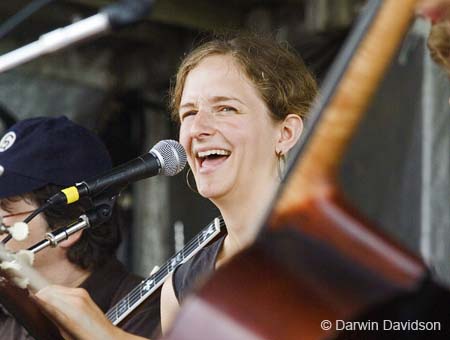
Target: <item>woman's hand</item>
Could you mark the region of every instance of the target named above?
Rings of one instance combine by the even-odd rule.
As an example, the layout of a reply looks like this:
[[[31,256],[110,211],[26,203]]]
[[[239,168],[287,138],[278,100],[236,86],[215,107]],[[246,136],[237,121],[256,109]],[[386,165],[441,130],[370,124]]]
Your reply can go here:
[[[41,306],[44,311],[56,324],[65,339],[78,339],[82,340],[107,339],[129,339],[139,338],[127,333],[116,327],[109,321],[101,310],[92,300],[89,295],[84,289],[78,288],[70,288],[53,285],[42,289],[36,293],[34,297],[35,301]]]

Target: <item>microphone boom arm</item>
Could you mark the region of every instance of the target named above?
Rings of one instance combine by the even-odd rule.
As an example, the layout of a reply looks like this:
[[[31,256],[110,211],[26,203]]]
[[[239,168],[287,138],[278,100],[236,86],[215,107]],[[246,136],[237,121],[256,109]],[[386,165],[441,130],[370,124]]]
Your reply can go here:
[[[110,30],[131,24],[145,17],[153,4],[154,0],[124,0],[108,6],[93,16],[86,18],[67,26],[55,30],[40,36],[38,40],[13,51],[0,56],[0,73],[6,71],[36,58],[42,55],[57,51],[81,41],[98,36]]]
[[[77,22],[65,27],[57,29],[48,33],[44,34],[36,41],[6,54],[0,56],[0,72],[3,72],[34,59],[42,55],[54,52],[62,49],[77,42],[96,36],[108,30],[109,26],[108,18],[104,15],[99,13],[91,17]]]

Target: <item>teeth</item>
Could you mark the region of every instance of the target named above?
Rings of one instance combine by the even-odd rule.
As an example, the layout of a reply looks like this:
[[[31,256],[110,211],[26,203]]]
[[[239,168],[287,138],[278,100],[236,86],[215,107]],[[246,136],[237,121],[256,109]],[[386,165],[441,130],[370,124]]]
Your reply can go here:
[[[225,150],[213,149],[215,150],[210,150],[202,152],[198,152],[197,156],[201,158],[203,158],[212,155],[223,155],[227,156],[230,155],[230,152],[226,150]]]

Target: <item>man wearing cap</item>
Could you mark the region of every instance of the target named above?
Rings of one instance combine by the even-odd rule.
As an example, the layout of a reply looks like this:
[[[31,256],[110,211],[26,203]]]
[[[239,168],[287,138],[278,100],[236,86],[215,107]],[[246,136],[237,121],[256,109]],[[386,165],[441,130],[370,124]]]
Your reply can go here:
[[[97,136],[63,116],[56,118],[35,118],[24,120],[12,126],[0,140],[0,214],[6,226],[24,220],[29,214],[62,188],[95,176],[111,168],[111,160],[105,147]],[[71,287],[84,287],[104,313],[136,286],[142,279],[128,272],[114,256],[121,239],[119,227],[113,216],[111,220],[97,227],[78,232],[54,248],[48,247],[37,253],[35,257],[34,268],[51,283]],[[73,205],[53,207],[35,217],[29,224],[29,236],[23,241],[9,240],[6,247],[13,251],[27,248],[44,239],[45,233],[71,223],[90,208],[91,203],[87,200],[81,200]],[[123,323],[122,328],[134,334],[149,337],[157,335],[159,331],[159,296],[156,295],[146,301],[137,313]],[[0,305],[0,336],[2,340],[11,339],[17,340],[31,338],[23,327]]]

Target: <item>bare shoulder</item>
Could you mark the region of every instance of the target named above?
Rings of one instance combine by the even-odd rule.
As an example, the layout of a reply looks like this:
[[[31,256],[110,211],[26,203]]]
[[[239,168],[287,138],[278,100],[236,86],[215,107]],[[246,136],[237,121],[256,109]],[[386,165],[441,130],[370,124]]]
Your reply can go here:
[[[172,273],[164,283],[162,287],[161,294],[161,325],[163,334],[166,333],[171,326],[180,307],[173,288]]]

